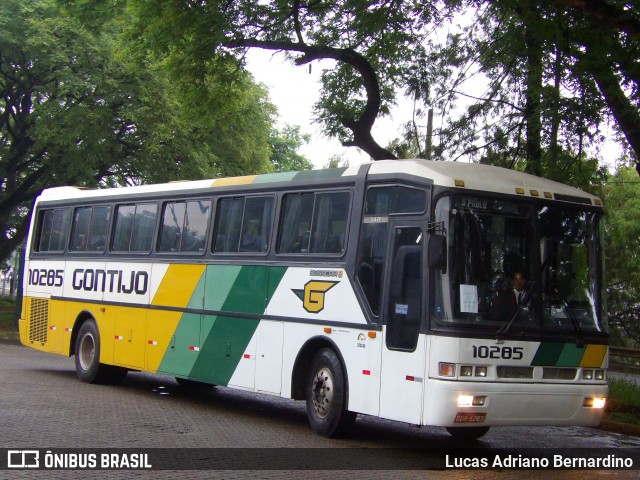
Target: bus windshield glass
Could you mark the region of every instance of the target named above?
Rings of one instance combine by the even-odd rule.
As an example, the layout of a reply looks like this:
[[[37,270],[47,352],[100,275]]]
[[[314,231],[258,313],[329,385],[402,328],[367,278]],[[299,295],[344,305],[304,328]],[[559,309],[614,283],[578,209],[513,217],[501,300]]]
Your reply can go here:
[[[601,276],[599,218],[597,213],[574,206],[466,196],[448,196],[440,199],[436,206],[436,221],[442,222],[447,239],[447,263],[435,272],[434,328],[440,326],[474,328],[498,332],[529,332],[566,333],[579,335],[601,331]]]

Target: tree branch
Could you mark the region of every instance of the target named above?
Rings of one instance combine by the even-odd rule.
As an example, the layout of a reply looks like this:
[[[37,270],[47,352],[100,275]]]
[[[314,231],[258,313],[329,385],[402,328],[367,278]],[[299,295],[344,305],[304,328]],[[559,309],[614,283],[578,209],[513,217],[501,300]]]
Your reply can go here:
[[[300,42],[296,43],[288,41],[272,41],[253,39],[235,39],[228,42],[224,45],[228,48],[257,48],[276,51],[298,52],[303,54],[294,61],[296,65],[303,65],[319,59],[331,59],[348,64],[356,70],[362,78],[367,97],[366,107],[359,119],[340,118],[341,123],[353,133],[353,141],[345,142],[342,145],[351,146],[357,146],[363,150],[375,160],[396,158],[393,154],[382,147],[374,140],[371,131],[380,109],[381,101],[380,87],[376,73],[369,61],[361,54],[350,48],[336,48],[325,46],[308,45]]]

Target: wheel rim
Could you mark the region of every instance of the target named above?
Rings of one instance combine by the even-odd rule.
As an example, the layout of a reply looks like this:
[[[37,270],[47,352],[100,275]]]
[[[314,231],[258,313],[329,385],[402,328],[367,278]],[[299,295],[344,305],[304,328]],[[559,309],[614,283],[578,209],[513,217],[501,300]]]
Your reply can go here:
[[[330,413],[333,404],[334,386],[333,378],[331,372],[328,368],[324,367],[317,372],[317,373],[313,383],[312,398],[315,412],[319,417],[324,418]]]
[[[95,342],[92,333],[88,333],[82,337],[79,350],[79,356],[80,364],[83,370],[88,370],[93,363],[95,356]]]

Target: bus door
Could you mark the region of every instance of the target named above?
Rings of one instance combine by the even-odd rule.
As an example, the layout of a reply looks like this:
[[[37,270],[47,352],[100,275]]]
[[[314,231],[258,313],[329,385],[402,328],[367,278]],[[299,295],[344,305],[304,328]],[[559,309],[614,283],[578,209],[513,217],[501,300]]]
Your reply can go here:
[[[390,239],[386,265],[385,292],[382,309],[384,338],[381,371],[380,417],[416,424],[420,424],[422,409],[425,375],[425,357],[426,341],[424,335],[419,335],[424,314],[425,280],[423,261],[425,240],[424,221],[392,219],[390,226]]]

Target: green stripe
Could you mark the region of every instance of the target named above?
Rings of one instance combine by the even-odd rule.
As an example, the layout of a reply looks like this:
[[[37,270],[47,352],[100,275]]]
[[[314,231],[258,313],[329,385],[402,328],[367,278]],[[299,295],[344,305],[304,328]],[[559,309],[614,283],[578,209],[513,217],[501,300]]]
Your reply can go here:
[[[557,362],[557,366],[566,367],[575,367],[579,366],[586,350],[585,350],[584,346],[579,347],[574,344],[565,344],[561,354]]]
[[[263,314],[268,303],[286,271],[286,267],[247,266],[243,267],[223,266],[208,266],[206,275],[207,279],[205,299],[205,308],[254,314]],[[202,329],[203,341],[200,353],[190,373],[190,377],[227,386],[259,324],[260,320],[222,316],[202,315]],[[221,285],[228,286],[233,277],[233,285],[227,290],[223,302],[220,289]]]
[[[196,346],[200,345],[201,314],[184,313],[175,331],[169,346],[159,366],[158,371],[183,376],[188,376],[196,359],[196,355],[188,349],[191,345]],[[205,286],[205,276],[203,273],[186,307],[199,309],[203,307],[203,303]]]
[[[561,354],[564,344],[552,343],[541,343],[532,361],[531,366],[555,366],[557,361]]]
[[[274,183],[281,182],[287,182],[292,180],[296,176],[298,172],[284,172],[282,173],[265,174],[257,176],[253,183],[254,184]]]
[[[541,343],[531,363],[532,366],[545,366],[574,367],[579,366],[586,351],[585,347],[579,347],[572,343]]]

